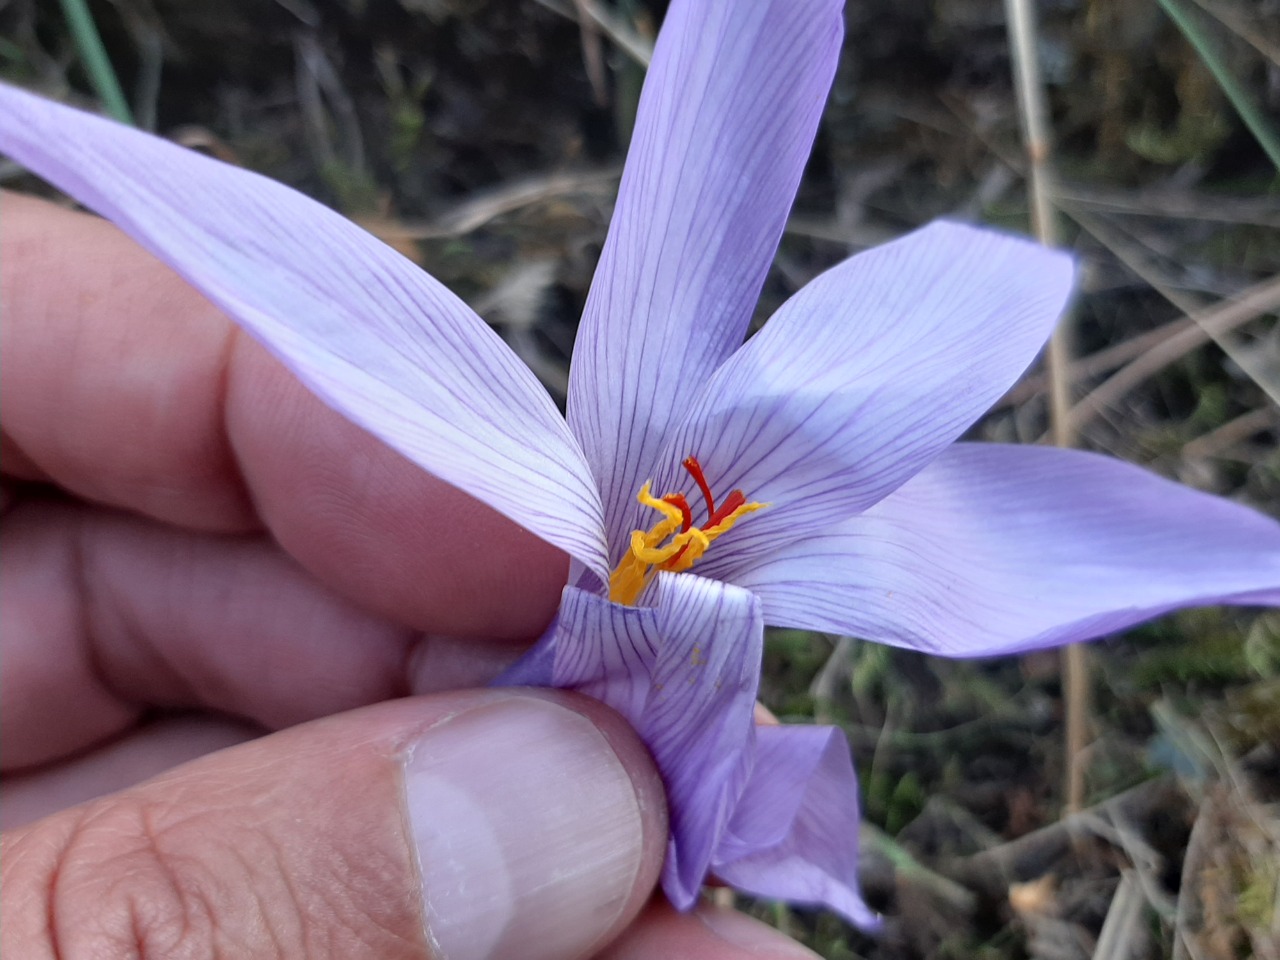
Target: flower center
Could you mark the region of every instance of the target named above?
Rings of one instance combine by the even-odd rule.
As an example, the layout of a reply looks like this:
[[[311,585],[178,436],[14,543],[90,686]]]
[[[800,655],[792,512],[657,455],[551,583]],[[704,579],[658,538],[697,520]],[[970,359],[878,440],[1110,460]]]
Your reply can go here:
[[[696,484],[707,506],[708,519],[702,526],[693,526],[691,508],[683,493],[668,494],[660,499],[652,496],[650,482],[646,481],[636,497],[640,503],[657,511],[663,517],[650,529],[632,531],[628,550],[610,576],[610,600],[615,603],[633,605],[657,570],[680,572],[690,569],[715,539],[733,527],[743,516],[764,508],[767,504],[748,501],[742,491],[735,489],[717,506],[698,460],[690,455],[682,464]]]

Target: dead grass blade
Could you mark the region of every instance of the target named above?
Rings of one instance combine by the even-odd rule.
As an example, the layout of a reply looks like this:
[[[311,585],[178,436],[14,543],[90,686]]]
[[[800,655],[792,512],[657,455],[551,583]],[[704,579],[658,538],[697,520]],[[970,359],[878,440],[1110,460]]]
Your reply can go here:
[[[1050,163],[1051,141],[1044,92],[1039,70],[1035,15],[1030,0],[1006,0],[1005,7],[1014,68],[1018,105],[1029,166],[1028,177],[1031,194],[1033,227],[1039,240],[1047,246],[1057,246],[1058,240]],[[1066,754],[1065,811],[1071,814],[1083,805],[1087,742],[1089,738],[1090,680],[1087,652],[1083,646],[1074,643],[1063,649],[1064,686],[1066,703]],[[1050,420],[1054,443],[1061,447],[1075,446],[1076,434],[1071,416],[1071,390],[1070,367],[1072,327],[1069,313],[1060,320],[1047,349],[1046,362],[1050,402]]]
[[[1192,351],[1212,341],[1221,344],[1229,332],[1259,317],[1280,309],[1280,277],[1274,277],[1246,289],[1237,297],[1204,310],[1190,311],[1189,323],[1179,323],[1175,331],[1170,324],[1163,328],[1167,335],[1122,367],[1081,399],[1070,411],[1074,426],[1079,429],[1100,412],[1115,408],[1126,394],[1138,385]],[[1275,402],[1280,403],[1280,389],[1261,384]]]

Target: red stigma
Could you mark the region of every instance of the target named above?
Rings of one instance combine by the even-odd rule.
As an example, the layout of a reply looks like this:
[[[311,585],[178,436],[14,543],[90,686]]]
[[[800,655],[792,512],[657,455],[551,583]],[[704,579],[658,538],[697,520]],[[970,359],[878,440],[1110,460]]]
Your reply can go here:
[[[711,490],[698,460],[693,456],[688,456],[682,463],[699,488],[706,503],[708,512],[708,520],[701,529],[707,530],[715,528],[746,502],[746,498],[742,491],[737,489],[732,491],[717,510]],[[670,498],[664,498],[680,507],[685,513],[686,521],[683,529],[687,531],[690,527],[687,503],[682,496],[680,504]]]
[[[714,516],[716,512],[714,500],[711,490],[706,480],[701,466],[698,460],[692,455],[683,460],[682,464],[698,486],[705,500],[709,516]]]
[[[727,497],[718,510],[712,513],[704,529],[714,528],[730,516],[733,512],[746,503],[746,498],[741,490],[734,489]]]
[[[682,521],[681,532],[687,532],[692,526],[692,518],[691,509],[684,495],[679,493],[669,495],[662,497],[663,501],[676,507],[680,510],[682,517]]]

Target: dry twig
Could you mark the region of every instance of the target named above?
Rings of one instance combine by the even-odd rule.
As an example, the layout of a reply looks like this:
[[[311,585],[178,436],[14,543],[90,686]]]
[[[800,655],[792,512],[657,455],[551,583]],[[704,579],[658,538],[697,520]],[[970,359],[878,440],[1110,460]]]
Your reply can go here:
[[[653,44],[643,38],[616,17],[601,8],[592,0],[574,0],[577,9],[570,9],[558,0],[536,0],[542,7],[570,19],[578,19],[576,10],[583,12],[625,53],[638,64],[647,68],[652,59]]]
[[[1039,74],[1034,13],[1030,0],[1006,0],[1005,5],[1015,72],[1015,84],[1028,159],[1034,230],[1046,247],[1058,244],[1049,162],[1051,143],[1042,83]],[[1067,772],[1065,791],[1067,813],[1081,809],[1084,797],[1085,748],[1088,737],[1090,703],[1088,662],[1085,647],[1073,643],[1064,649],[1063,658],[1067,732],[1066,736]],[[1070,320],[1065,315],[1055,330],[1046,355],[1053,439],[1055,444],[1064,448],[1075,445],[1075,434],[1070,416]]]
[[[1244,290],[1237,298],[1204,310],[1193,311],[1190,316],[1193,325],[1184,326],[1128,363],[1084,397],[1072,408],[1070,417],[1078,429],[1099,412],[1113,408],[1121,398],[1137,385],[1195,349],[1211,341],[1221,343],[1226,333],[1258,317],[1280,309],[1280,277],[1274,277]]]
[[[620,177],[620,168],[608,167],[576,173],[557,173],[512,182],[469,198],[444,215],[431,222],[401,222],[394,229],[394,238],[404,240],[445,239],[464,235],[478,229],[496,218],[559,196],[600,191],[610,187]],[[385,240],[388,236],[378,233]]]

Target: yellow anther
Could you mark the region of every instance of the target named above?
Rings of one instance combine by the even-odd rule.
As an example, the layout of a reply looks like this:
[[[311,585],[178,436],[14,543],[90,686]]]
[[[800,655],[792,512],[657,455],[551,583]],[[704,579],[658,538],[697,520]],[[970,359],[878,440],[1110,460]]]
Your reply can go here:
[[[650,565],[661,565],[673,560],[683,549],[687,552],[697,549],[700,555],[710,543],[710,536],[697,527],[676,535],[665,547],[649,547],[646,542],[650,538],[638,531],[632,532],[631,553],[643,562]]]
[[[712,540],[731,529],[739,520],[747,515],[767,507],[767,503],[753,502],[747,502],[740,506],[717,524],[715,528],[708,532]]]
[[[691,568],[718,537],[729,530],[743,517],[768,505],[756,502],[743,502],[729,513],[705,527],[693,526],[689,519],[689,509],[683,495],[672,495],[664,500],[652,496],[650,482],[645,482],[637,496],[638,502],[659,512],[663,517],[650,530],[634,530],[630,536],[629,549],[610,576],[610,599],[615,603],[634,605],[646,586],[657,571],[684,572]],[[704,489],[704,495],[708,500],[708,511],[715,520],[709,491]],[[732,499],[742,500],[742,493],[735,491]],[[700,472],[694,476],[700,480]]]
[[[646,480],[637,496],[637,500],[641,505],[649,507],[662,513],[668,522],[673,524],[671,531],[679,529],[683,521],[683,514],[677,506],[665,500],[656,498],[651,495],[651,482]],[[654,528],[655,532],[662,524]]]

